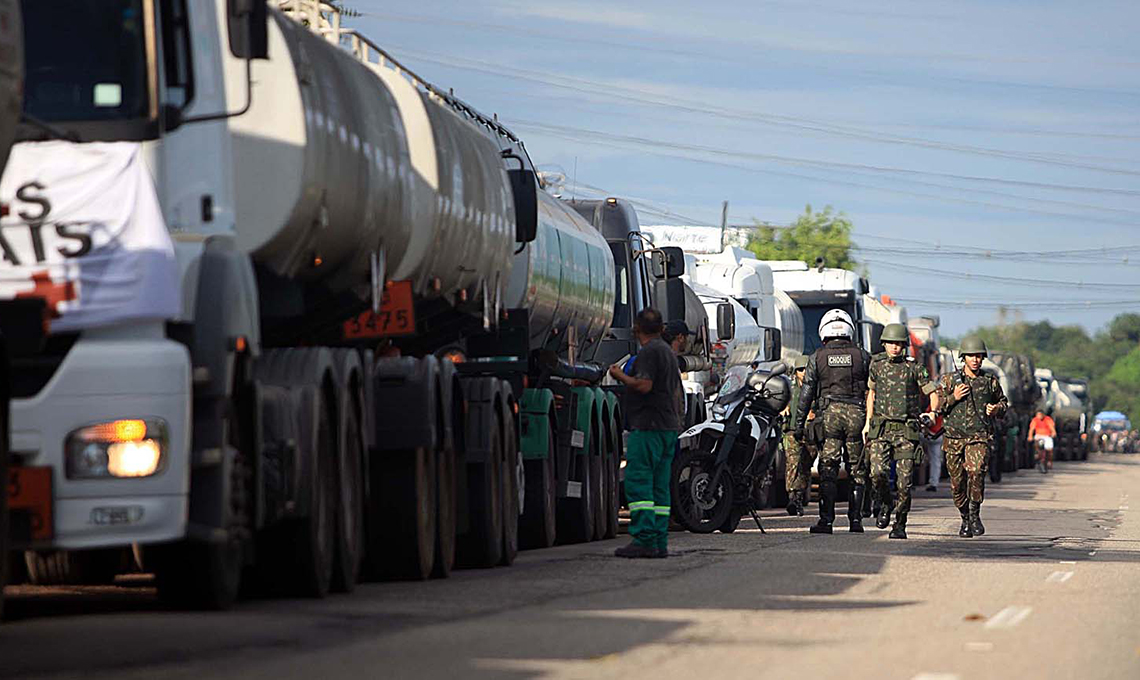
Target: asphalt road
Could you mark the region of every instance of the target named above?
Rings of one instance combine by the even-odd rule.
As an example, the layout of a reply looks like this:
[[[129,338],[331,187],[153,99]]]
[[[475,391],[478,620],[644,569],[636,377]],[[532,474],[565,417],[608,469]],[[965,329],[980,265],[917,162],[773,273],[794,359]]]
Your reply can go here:
[[[1030,470],[990,486],[982,514],[989,533],[979,539],[960,539],[948,488],[917,494],[906,541],[889,541],[884,530],[849,535],[842,520],[835,536],[808,535],[810,519],[765,514],[766,536],[747,525],[734,535],[671,534],[674,555],[666,560],[623,561],[610,555],[623,540],[523,553],[513,568],[458,572],[444,582],[370,584],[325,600],[270,600],[246,602],[229,613],[191,613],[162,610],[146,581],[105,589],[9,588],[7,622],[0,630],[0,674],[6,677],[223,678],[614,678],[849,678],[949,680],[956,678],[1140,678],[1140,456],[1105,455],[1084,463],[1061,464],[1047,477]]]

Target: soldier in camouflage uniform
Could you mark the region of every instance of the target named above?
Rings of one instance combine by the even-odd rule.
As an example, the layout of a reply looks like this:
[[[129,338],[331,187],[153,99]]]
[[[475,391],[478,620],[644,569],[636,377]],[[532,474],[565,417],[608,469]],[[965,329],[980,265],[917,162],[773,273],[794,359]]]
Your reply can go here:
[[[993,437],[991,423],[1002,417],[1008,407],[1008,402],[996,377],[981,371],[981,363],[988,353],[984,342],[978,337],[968,337],[962,343],[960,351],[965,368],[943,375],[939,384],[945,428],[943,450],[950,479],[953,498],[962,518],[959,535],[966,538],[984,534],[985,529],[980,520],[980,506],[984,499],[984,486],[988,455]]]
[[[875,355],[871,363],[868,401],[868,455],[870,459],[873,489],[882,507],[876,525],[883,530],[890,522],[891,508],[889,482],[890,460],[896,460],[897,499],[895,507],[895,523],[889,538],[906,539],[905,527],[910,506],[913,469],[922,462],[924,454],[920,436],[921,394],[930,395],[932,408],[938,407],[937,386],[932,382],[925,367],[904,354],[909,341],[909,333],[903,324],[888,324],[880,337],[887,351]]]
[[[831,534],[833,530],[838,473],[843,451],[846,447],[848,468],[852,483],[851,497],[848,504],[848,516],[851,532],[863,533],[861,507],[866,481],[866,462],[864,457],[862,432],[865,422],[866,393],[870,355],[853,343],[854,325],[848,313],[834,308],[823,315],[819,328],[819,336],[825,343],[809,357],[795,423],[795,439],[800,442],[804,441],[807,416],[814,406],[818,419],[822,418],[825,439],[820,454],[819,470],[820,480],[819,521],[809,529],[813,533]]]
[[[803,508],[807,503],[807,492],[810,475],[811,462],[814,457],[814,451],[809,442],[800,442],[796,440],[790,427],[784,436],[786,489],[788,497],[787,511],[789,515],[803,516],[804,512]],[[796,358],[794,365],[795,373],[793,384],[792,398],[786,413],[792,419],[797,412],[804,378],[809,357],[801,356]],[[809,418],[814,414],[809,414]]]

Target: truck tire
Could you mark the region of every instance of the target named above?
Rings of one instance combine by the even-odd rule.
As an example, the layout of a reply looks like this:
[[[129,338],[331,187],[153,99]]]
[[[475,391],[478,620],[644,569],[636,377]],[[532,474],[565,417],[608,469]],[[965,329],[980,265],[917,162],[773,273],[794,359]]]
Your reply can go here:
[[[336,552],[338,504],[337,479],[335,464],[337,446],[333,422],[328,409],[329,395],[321,388],[317,417],[317,448],[313,453],[313,469],[309,513],[298,522],[289,541],[285,545],[297,551],[296,569],[293,575],[297,592],[310,597],[321,598],[327,595],[331,585]]]
[[[58,585],[104,585],[112,583],[124,564],[120,549],[100,549],[96,550],[70,551],[65,550],[51,551],[24,551],[24,561],[29,584],[41,586]]]
[[[338,592],[352,592],[359,578],[363,560],[364,524],[362,461],[364,446],[364,434],[360,426],[361,419],[357,411],[359,400],[353,397],[343,401],[342,425],[339,441],[342,450],[338,458],[337,473],[339,492],[337,496],[337,529],[336,564],[333,575],[332,589]]]
[[[418,447],[412,450],[387,452],[383,457],[388,463],[387,469],[380,473],[383,481],[379,491],[384,508],[384,524],[379,531],[379,546],[388,546],[388,556],[384,563],[384,573],[386,577],[424,580],[430,576],[435,565],[435,548],[438,539],[436,517],[437,469],[435,452],[425,447]]]
[[[501,558],[499,564],[503,566],[510,566],[517,556],[519,547],[520,493],[524,488],[522,460],[513,418],[509,405],[504,403],[503,414],[503,434],[502,447],[504,452],[502,469],[503,513],[503,545]]]
[[[473,420],[479,419],[483,421],[479,426],[490,429],[490,442],[487,461],[467,464],[468,507],[469,529],[460,544],[459,559],[464,566],[487,568],[497,565],[502,560],[504,515],[503,508],[503,471],[502,438],[494,412],[488,408],[472,409]],[[473,435],[473,427],[468,427],[468,433]]]
[[[571,468],[573,472],[568,481],[580,483],[580,494],[579,498],[567,497],[558,499],[558,535],[563,543],[580,543],[590,541],[594,533],[595,486],[592,480],[594,449],[597,445],[597,437],[591,437],[590,445],[587,450],[577,454],[571,451]]]
[[[540,459],[531,459],[524,462],[526,489],[524,511],[520,519],[520,540],[523,547],[528,549],[549,547],[554,544],[556,537],[556,510],[557,506],[554,458],[556,454],[554,438],[554,427],[552,421],[547,430],[547,455]]]
[[[620,502],[620,478],[619,480],[622,435],[617,418],[613,418],[609,429],[608,446],[604,461],[603,472],[606,477],[606,494],[604,502],[606,522],[603,538],[607,539],[614,538],[617,534],[619,526]]]
[[[594,505],[594,527],[592,540],[601,540],[605,537],[608,509],[608,486],[606,473],[605,459],[608,453],[608,443],[602,439],[602,431],[600,427],[595,427],[592,437],[597,439],[597,445],[591,453],[591,481],[594,491],[592,498]]]
[[[162,600],[179,607],[195,609],[225,610],[231,608],[241,592],[246,543],[251,533],[250,495],[249,489],[253,473],[243,451],[249,447],[238,425],[238,411],[232,403],[226,406],[226,414],[222,422],[224,430],[222,438],[233,455],[230,477],[231,495],[227,508],[229,515],[225,520],[229,527],[228,538],[224,542],[212,543],[189,541],[157,546],[144,552],[149,565],[153,556],[158,594]]]
[[[441,441],[441,445],[437,452],[436,529],[435,560],[431,576],[435,578],[448,578],[455,564],[457,533],[457,479],[456,474],[458,455],[456,451]]]

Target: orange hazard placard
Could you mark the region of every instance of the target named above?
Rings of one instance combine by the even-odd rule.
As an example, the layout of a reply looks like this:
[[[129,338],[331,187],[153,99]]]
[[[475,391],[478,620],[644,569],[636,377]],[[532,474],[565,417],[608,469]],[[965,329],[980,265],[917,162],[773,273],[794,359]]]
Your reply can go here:
[[[376,338],[380,337],[413,334],[415,330],[415,317],[411,281],[399,281],[386,284],[380,311],[376,313],[368,310],[355,317],[344,322],[343,335],[345,339]]]
[[[30,515],[30,538],[35,541],[52,539],[53,533],[52,496],[52,467],[11,467],[8,474],[8,501],[10,510],[25,512]]]

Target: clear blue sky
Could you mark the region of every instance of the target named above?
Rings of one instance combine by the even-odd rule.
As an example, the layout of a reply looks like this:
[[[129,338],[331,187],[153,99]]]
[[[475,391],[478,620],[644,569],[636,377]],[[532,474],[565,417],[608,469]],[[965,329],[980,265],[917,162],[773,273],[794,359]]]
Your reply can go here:
[[[496,113],[524,139],[537,165],[577,178],[579,196],[600,191],[642,201],[642,223],[719,223],[722,200],[729,200],[731,223],[790,222],[808,204],[842,209],[855,223],[855,239],[873,281],[916,313],[941,313],[944,333],[956,334],[997,319],[996,302],[1019,303],[1014,315],[1098,328],[1120,311],[1140,311],[1140,32],[1140,2],[1061,2],[1017,0],[946,2],[741,1],[731,2],[585,2],[348,0],[344,4],[365,14],[350,23],[432,81],[488,113]],[[1105,248],[1056,258],[1041,251]],[[1105,285],[1089,288],[1064,285],[1075,281]],[[962,307],[967,300],[990,307]]]

